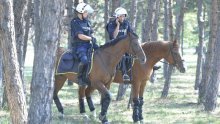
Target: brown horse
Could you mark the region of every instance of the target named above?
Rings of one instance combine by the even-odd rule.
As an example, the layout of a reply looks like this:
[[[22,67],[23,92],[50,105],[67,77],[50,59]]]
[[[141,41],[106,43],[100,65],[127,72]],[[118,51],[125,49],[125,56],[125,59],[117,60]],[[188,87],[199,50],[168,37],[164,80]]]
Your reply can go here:
[[[149,80],[152,73],[153,67],[156,63],[162,59],[164,59],[170,64],[176,66],[179,71],[183,73],[185,72],[185,69],[182,58],[180,55],[179,50],[179,46],[176,40],[174,42],[164,41],[160,41],[144,43],[142,44],[142,48],[147,58],[147,62],[144,64],[139,64],[141,63],[135,61],[133,66],[131,70],[132,72],[132,78],[131,82],[132,86],[132,92],[133,96],[132,97],[134,105],[133,110],[133,114],[132,116],[135,123],[140,121],[140,123],[143,123],[142,108],[144,102],[143,99],[144,90],[147,82]],[[120,71],[117,71],[115,78],[114,78],[113,82],[118,83],[123,83],[122,75]],[[90,94],[94,91],[90,89],[92,88],[90,88],[86,90],[86,97],[90,99]]]
[[[130,33],[126,36],[124,36],[107,43],[99,48],[99,49],[95,51],[93,58],[93,63],[92,68],[89,74],[89,78],[92,86],[86,89],[96,89],[100,92],[102,97],[101,102],[101,112],[99,116],[99,119],[103,122],[101,123],[106,123],[108,122],[107,117],[107,112],[111,99],[110,93],[108,89],[109,89],[110,85],[114,78],[116,65],[118,64],[123,55],[127,52],[138,58],[143,65],[146,61],[146,57],[141,47],[141,45],[138,41],[138,37],[135,33]],[[55,75],[55,87],[54,94],[53,98],[59,112],[63,115],[63,108],[58,97],[58,93],[67,79],[77,82],[77,74],[73,73],[67,73],[65,74],[59,75]],[[79,88],[79,95],[80,111],[81,113],[85,112],[84,104],[82,97],[85,96],[85,88]],[[94,105],[90,103],[92,103],[91,99],[88,98],[87,101],[89,104],[91,112],[93,109],[94,111]],[[62,52],[59,52],[59,55],[61,55]],[[58,61],[60,57],[60,56],[58,56]]]

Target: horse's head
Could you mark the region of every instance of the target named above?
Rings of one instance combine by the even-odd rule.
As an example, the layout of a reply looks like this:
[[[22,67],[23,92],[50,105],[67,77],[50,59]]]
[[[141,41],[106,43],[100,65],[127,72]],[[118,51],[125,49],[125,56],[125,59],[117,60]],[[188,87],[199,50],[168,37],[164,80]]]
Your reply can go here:
[[[138,36],[134,33],[128,33],[129,41],[129,50],[128,52],[138,58],[141,64],[144,64],[146,61],[146,57],[144,52],[138,39]]]
[[[169,55],[165,58],[166,60],[167,61],[171,64],[177,67],[177,68],[181,73],[185,73],[186,69],[186,67],[184,65],[184,61],[181,56],[179,50],[179,46],[176,40],[175,40],[168,46],[170,47],[169,50]]]

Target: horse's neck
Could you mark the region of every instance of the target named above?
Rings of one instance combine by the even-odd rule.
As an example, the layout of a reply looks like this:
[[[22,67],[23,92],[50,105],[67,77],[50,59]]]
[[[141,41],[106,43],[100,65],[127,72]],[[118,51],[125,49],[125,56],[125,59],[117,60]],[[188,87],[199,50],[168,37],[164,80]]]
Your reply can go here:
[[[154,42],[156,43],[150,42],[152,43],[147,43],[142,46],[147,57],[148,57],[155,61],[155,63],[162,59],[167,57],[169,54],[169,48],[170,50],[169,45],[170,47],[169,43],[163,42]]]
[[[127,49],[126,47],[129,46],[125,43],[128,43],[124,40],[122,41],[121,41],[116,44],[103,49],[100,52],[103,59],[104,60],[102,60],[104,64],[108,67],[113,70],[115,70],[115,68],[121,59],[122,57],[125,53]]]

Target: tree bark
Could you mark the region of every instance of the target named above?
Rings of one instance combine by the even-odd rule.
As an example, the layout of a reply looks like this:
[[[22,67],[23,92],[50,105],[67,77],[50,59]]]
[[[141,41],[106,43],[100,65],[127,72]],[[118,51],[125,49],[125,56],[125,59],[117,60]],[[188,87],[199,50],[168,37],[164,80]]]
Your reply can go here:
[[[164,38],[162,38],[166,41],[168,41],[169,37],[169,32],[168,34],[169,30],[169,26],[168,28],[169,22],[169,5],[168,7],[169,3],[168,5],[169,0],[163,0],[164,2],[164,22],[163,27],[164,25],[164,32],[163,30],[164,34]],[[163,77],[166,78],[168,71],[168,65],[165,63],[167,63],[165,59],[164,61],[163,68]]]
[[[202,78],[201,82],[199,86],[199,94],[198,103],[203,103],[205,102],[205,98],[207,87],[207,85],[210,80],[210,78],[212,70],[211,66],[212,64],[214,53],[214,46],[216,41],[216,37],[218,21],[218,16],[216,14],[218,10],[219,9],[215,7],[217,6],[213,4],[217,2],[216,0],[213,0],[212,3],[210,10],[212,11],[211,14],[211,19],[210,23],[211,21],[210,30],[210,35],[209,39],[208,48],[205,58],[205,62],[203,70],[207,70],[202,72]]]
[[[185,5],[185,0],[182,0],[180,4],[181,9],[180,10],[180,11],[176,25],[176,29],[175,40],[176,38],[179,42],[180,37],[180,33],[183,22],[184,13]],[[169,87],[171,82],[171,78],[173,67],[174,66],[170,65],[169,68],[167,77],[166,77],[164,86],[161,97],[163,97],[161,98],[167,97],[169,91]],[[173,40],[173,34],[174,33],[170,32],[170,38],[172,42]],[[171,24],[170,27],[171,25],[170,30],[171,32],[172,30],[172,22],[169,23]],[[170,11],[170,15],[172,16],[171,8],[170,7],[172,6],[169,7]],[[172,20],[172,17],[171,16],[170,21]]]
[[[59,38],[60,28],[60,24],[62,16],[62,7],[65,2],[62,0],[35,0],[34,4],[34,8],[35,17],[34,15],[35,23],[35,32],[34,59],[34,63],[32,79],[31,86],[31,96],[29,113],[28,118],[28,123],[33,124],[47,124],[51,123],[52,116],[51,113],[52,101],[54,86],[55,61],[55,57]]]
[[[29,32],[31,25],[31,20],[33,20],[31,17],[31,16],[33,12],[33,6],[32,1],[34,0],[28,0],[27,7],[27,12],[25,16],[25,26],[24,41],[23,51],[23,55],[22,59],[23,57],[23,62],[25,62],[27,47],[27,45],[29,36]]]
[[[154,15],[152,27],[151,38],[152,41],[157,41],[158,39],[158,28],[159,20],[160,10],[160,6],[161,0],[156,0],[156,5],[154,9]],[[156,80],[156,74],[154,70],[153,71],[151,75],[150,80],[153,84]]]
[[[212,78],[210,80],[207,86],[207,91],[205,99],[205,104],[204,102],[205,110],[208,111],[214,111],[216,109],[217,105],[217,100],[219,87],[220,77],[220,55],[219,57],[220,53],[220,25],[218,31],[218,36],[215,47],[214,57],[215,59],[213,60],[212,69],[213,69],[211,74]],[[216,5],[218,5],[217,3]]]
[[[112,0],[112,16],[114,13],[115,9],[121,5],[121,0]]]
[[[147,16],[145,22],[144,35],[143,39],[145,40],[143,41],[151,41],[151,37],[150,36],[152,29],[152,23],[153,11],[155,6],[156,0],[148,0],[148,1]]]
[[[3,56],[1,46],[0,49],[0,108],[2,106],[3,96],[4,89],[3,84],[3,63],[2,65],[3,60]],[[2,42],[2,39],[0,35],[0,42]]]
[[[14,20],[13,5],[13,1],[11,0],[0,0],[0,35],[3,39],[0,43],[1,48],[3,51],[3,60],[5,72],[5,77],[8,102],[9,107],[10,111],[10,116],[13,124],[23,124],[27,123],[27,109],[26,104],[25,97],[22,85],[22,82],[19,70],[19,65],[17,55],[16,46],[15,33]]]
[[[158,29],[159,19],[160,15],[159,17],[160,13],[160,6],[161,0],[156,0],[156,6],[154,11],[155,13],[154,12],[154,17],[152,26],[151,39],[152,41],[156,41],[158,38]]]
[[[214,58],[212,63],[211,64],[212,71],[211,72],[211,77],[207,85],[207,89],[205,97],[205,104],[204,102],[205,110],[208,111],[213,111],[216,109],[217,105],[217,98],[219,86],[220,76],[220,40],[220,21],[219,23],[220,18],[220,14],[218,10],[218,6],[220,2],[220,1],[214,0],[212,0],[212,4],[211,9],[212,7],[212,13],[211,17],[212,21],[211,30],[211,39],[213,43],[214,41]]]
[[[67,21],[63,24],[65,24],[66,27],[67,25],[68,37],[68,48],[71,49],[72,47],[72,42],[71,31],[70,26],[71,28],[71,22],[72,18],[76,15],[73,11],[73,3],[74,5],[73,0],[66,0],[66,4],[67,14],[67,18],[65,20]],[[69,80],[68,79],[68,83],[69,87],[71,85],[73,85],[73,81]],[[74,1],[77,2],[79,1]],[[58,46],[59,48],[59,43]]]
[[[104,21],[105,27],[107,25],[109,18],[109,0],[105,0],[105,10],[104,17]],[[107,31],[105,28],[105,41],[107,42],[109,40],[109,36]]]
[[[202,64],[204,60],[203,52],[204,40],[204,21],[203,16],[204,18],[203,13],[203,4],[201,0],[197,0],[197,8],[198,6],[197,18],[199,30],[199,42],[198,49],[199,47],[198,52],[197,65],[196,72],[196,76],[194,89],[197,90],[198,90],[199,85],[201,81],[202,68],[203,66]]]
[[[136,29],[137,15],[137,9],[138,11],[137,6],[137,0],[131,0],[131,5],[130,12],[129,16],[130,14],[131,26],[134,31],[135,33],[137,29]]]

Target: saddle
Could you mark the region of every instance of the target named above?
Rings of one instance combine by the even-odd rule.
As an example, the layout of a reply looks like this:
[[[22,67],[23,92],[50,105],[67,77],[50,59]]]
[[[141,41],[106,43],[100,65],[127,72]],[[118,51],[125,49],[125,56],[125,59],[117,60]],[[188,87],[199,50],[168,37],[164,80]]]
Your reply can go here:
[[[75,48],[71,49],[70,51],[70,49],[65,51],[61,56],[58,61],[55,73],[56,75],[60,75],[68,73],[71,73],[78,74],[78,66],[80,62],[79,58],[78,58],[76,53],[75,52]],[[91,70],[91,65],[93,58],[93,50],[92,48],[88,49],[87,54],[87,55],[89,59],[89,62],[87,66],[86,71],[84,71],[83,75],[87,75],[86,76],[82,76],[87,78],[86,81],[88,78],[88,76]]]

